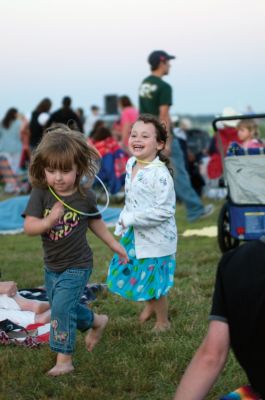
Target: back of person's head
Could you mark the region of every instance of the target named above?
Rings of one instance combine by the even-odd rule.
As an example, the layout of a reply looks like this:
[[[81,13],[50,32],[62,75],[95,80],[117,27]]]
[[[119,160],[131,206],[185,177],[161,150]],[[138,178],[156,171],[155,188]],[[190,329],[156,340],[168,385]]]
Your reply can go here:
[[[112,136],[111,130],[106,127],[102,126],[102,127],[97,128],[94,133],[92,138],[95,142],[105,140],[107,138]]]
[[[190,130],[192,127],[192,123],[190,119],[186,118],[181,118],[179,122],[179,128],[185,131],[188,130]]]
[[[46,113],[50,111],[52,104],[51,100],[48,98],[44,98],[37,106],[35,110],[36,112],[41,113]]]
[[[92,131],[90,133],[90,137],[94,139],[94,136],[97,130],[100,128],[105,126],[105,122],[102,120],[100,119],[96,121],[95,122],[93,126]]]
[[[65,108],[69,108],[71,106],[71,102],[72,102],[70,97],[69,96],[65,96],[62,100],[62,106]]]
[[[95,105],[92,105],[90,108],[90,110],[94,113],[98,113],[99,111],[99,107]]]
[[[119,102],[122,107],[123,108],[127,107],[131,107],[132,105],[132,103],[130,99],[127,95],[124,95],[119,97]]]
[[[76,110],[76,112],[79,117],[83,117],[84,115],[84,109],[80,107],[79,106]]]
[[[9,109],[8,109],[2,121],[2,124],[4,128],[8,129],[13,121],[16,120],[18,112],[19,111],[15,108],[11,108]]]
[[[239,130],[243,128],[243,129],[247,129],[252,135],[254,137],[258,137],[259,135],[258,125],[254,119],[242,119],[244,120],[240,120],[237,125],[237,129]]]
[[[67,171],[71,170],[74,164],[77,166],[77,176],[75,185],[81,192],[80,183],[83,176],[87,176],[92,182],[99,168],[100,157],[97,151],[92,147],[88,145],[84,136],[81,132],[72,130],[68,126],[61,124],[57,124],[45,131],[42,139],[32,155],[29,170],[29,175],[32,186],[37,187],[47,188],[47,185],[44,168],[49,168],[53,170]]]
[[[146,124],[151,124],[154,126],[156,134],[156,138],[157,142],[162,143],[163,143],[165,147],[168,136],[167,131],[166,125],[162,122],[155,116],[150,114],[141,114],[138,118],[136,122],[140,121]],[[157,155],[161,161],[165,163],[171,174],[173,174],[173,171],[170,165],[170,161],[168,157],[163,153],[163,150],[159,150],[157,154]]]

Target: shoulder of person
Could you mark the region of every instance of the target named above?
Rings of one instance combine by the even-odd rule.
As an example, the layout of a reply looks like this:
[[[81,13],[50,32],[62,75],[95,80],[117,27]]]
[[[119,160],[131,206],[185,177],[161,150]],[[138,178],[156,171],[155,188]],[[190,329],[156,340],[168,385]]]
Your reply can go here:
[[[159,166],[154,170],[155,174],[158,178],[163,177],[168,178],[166,179],[170,179],[172,178],[170,173],[167,167],[164,163],[161,162],[161,166]]]
[[[50,192],[48,188],[34,187],[33,186],[30,196],[36,199],[39,198],[43,200],[41,201],[45,201],[45,199],[53,198],[54,197],[52,193]]]
[[[92,202],[96,201],[96,194],[93,190],[92,188],[87,188],[85,192],[85,196],[87,200],[90,201],[94,201]],[[82,198],[83,197],[78,191],[77,194],[78,195]]]
[[[162,79],[161,80],[161,84],[160,84],[163,88],[171,91],[172,89],[171,85],[167,82]]]

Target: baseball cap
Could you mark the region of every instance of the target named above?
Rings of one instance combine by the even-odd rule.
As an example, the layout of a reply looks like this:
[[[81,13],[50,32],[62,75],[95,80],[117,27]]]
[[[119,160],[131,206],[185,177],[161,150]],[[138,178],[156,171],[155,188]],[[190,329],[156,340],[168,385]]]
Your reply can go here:
[[[160,50],[156,50],[151,53],[148,58],[148,63],[153,67],[154,67],[158,66],[161,61],[165,61],[175,59],[176,57],[172,55],[170,55],[164,51]]]

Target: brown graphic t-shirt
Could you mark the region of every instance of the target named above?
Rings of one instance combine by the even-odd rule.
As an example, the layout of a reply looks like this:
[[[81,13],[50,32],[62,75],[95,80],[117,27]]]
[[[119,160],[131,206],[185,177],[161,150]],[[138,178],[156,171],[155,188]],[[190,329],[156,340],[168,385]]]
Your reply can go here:
[[[45,233],[41,235],[42,239],[44,254],[44,262],[46,267],[51,270],[56,272],[60,272],[68,268],[85,268],[93,266],[92,251],[88,244],[86,236],[89,218],[101,218],[101,216],[84,216],[65,207],[64,215],[58,221],[58,223]],[[34,188],[31,193],[29,201],[25,210],[22,216],[31,216],[39,218],[46,217],[50,212],[52,207],[57,200],[47,189],[40,189]],[[69,196],[61,196],[61,199],[72,208],[87,213],[94,213],[98,211],[96,203],[96,199],[94,193],[89,189],[83,197],[78,191]]]

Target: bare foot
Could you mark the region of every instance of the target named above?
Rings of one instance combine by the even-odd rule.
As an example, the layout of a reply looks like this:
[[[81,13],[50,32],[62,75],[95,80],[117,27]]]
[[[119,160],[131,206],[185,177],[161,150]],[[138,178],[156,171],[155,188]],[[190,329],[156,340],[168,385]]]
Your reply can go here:
[[[35,317],[35,323],[45,324],[50,322],[51,315],[51,311],[50,309],[40,314],[36,314]]]
[[[69,363],[56,364],[51,370],[50,369],[47,373],[48,376],[54,376],[54,377],[70,373],[74,370],[74,368],[71,362]]]
[[[154,312],[153,308],[149,305],[147,304],[141,313],[139,317],[139,321],[142,323],[143,323],[149,320],[152,316]]]
[[[88,334],[86,335],[85,342],[87,349],[87,350],[91,352],[95,346],[99,341],[108,322],[108,316],[106,315],[95,315],[94,323],[92,328],[90,329]]]
[[[159,333],[164,332],[170,329],[171,325],[169,321],[165,323],[156,323],[153,329],[151,330],[155,333]]]

